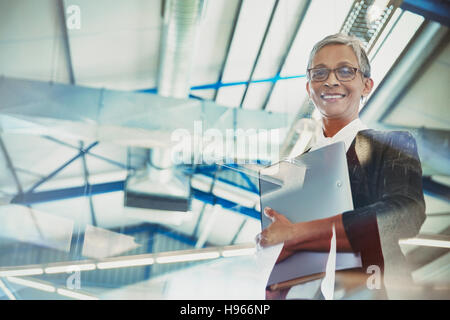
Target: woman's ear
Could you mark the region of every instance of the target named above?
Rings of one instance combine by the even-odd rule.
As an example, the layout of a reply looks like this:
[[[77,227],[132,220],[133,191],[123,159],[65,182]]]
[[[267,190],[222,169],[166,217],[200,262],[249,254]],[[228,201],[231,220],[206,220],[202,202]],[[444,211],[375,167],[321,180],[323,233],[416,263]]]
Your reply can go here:
[[[373,88],[374,84],[374,82],[372,78],[364,78],[364,88],[362,92],[362,97],[365,97],[369,95]]]

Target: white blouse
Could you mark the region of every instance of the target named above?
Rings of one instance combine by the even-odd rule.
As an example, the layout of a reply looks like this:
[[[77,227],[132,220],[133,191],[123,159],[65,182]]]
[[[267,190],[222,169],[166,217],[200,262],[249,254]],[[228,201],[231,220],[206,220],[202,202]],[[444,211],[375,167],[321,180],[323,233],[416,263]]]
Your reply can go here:
[[[348,124],[338,132],[332,137],[324,137],[323,130],[319,130],[319,133],[316,138],[316,143],[312,147],[310,151],[316,150],[327,145],[329,145],[336,142],[343,141],[345,145],[347,151],[358,132],[369,128],[358,118]]]

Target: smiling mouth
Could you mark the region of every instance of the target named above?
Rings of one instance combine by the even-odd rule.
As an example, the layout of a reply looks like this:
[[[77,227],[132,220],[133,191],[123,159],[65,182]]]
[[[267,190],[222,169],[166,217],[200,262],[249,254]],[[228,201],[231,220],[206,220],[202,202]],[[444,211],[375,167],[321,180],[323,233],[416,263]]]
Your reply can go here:
[[[325,100],[335,100],[343,98],[347,95],[344,94],[321,94],[321,98]]]

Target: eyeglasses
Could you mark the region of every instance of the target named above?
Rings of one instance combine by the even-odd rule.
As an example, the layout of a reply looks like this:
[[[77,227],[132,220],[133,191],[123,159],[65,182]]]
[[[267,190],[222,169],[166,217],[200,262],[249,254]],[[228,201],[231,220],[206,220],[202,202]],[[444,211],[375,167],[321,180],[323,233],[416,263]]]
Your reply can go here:
[[[328,79],[330,72],[333,71],[336,78],[340,81],[350,81],[354,79],[358,71],[362,73],[362,71],[355,67],[346,66],[342,66],[334,69],[324,68],[312,68],[308,69],[308,77],[311,81],[318,82],[324,81]]]

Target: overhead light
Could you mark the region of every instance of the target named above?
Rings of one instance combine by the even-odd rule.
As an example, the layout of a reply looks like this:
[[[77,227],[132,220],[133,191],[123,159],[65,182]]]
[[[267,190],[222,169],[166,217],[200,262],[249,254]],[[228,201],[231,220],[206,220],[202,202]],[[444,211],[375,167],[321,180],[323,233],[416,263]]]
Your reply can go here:
[[[43,269],[41,268],[28,268],[26,269],[20,269],[12,270],[0,271],[0,277],[17,276],[25,276],[38,275],[43,274]]]
[[[256,248],[254,242],[244,244],[206,248],[167,252],[109,258],[99,261],[94,261],[90,260],[90,263],[79,264],[75,261],[59,262],[52,265],[51,264],[44,268],[29,268],[6,270],[0,271],[0,277],[11,277],[18,276],[39,275],[45,273],[49,274],[73,272],[74,271],[87,271],[97,269],[103,270],[107,269],[151,265],[157,263],[169,263],[193,261],[212,259],[218,258],[222,256],[227,257],[243,255],[250,255],[255,253]]]
[[[66,273],[76,271],[84,271],[95,270],[96,266],[95,264],[91,263],[87,264],[77,264],[61,266],[49,267],[45,268],[45,273],[49,274],[60,273]]]
[[[422,236],[414,238],[404,239],[399,240],[399,244],[408,245],[426,246],[431,247],[450,248],[450,237],[448,236],[431,236],[427,237]]]
[[[231,249],[222,251],[222,256],[225,257],[243,256],[246,255],[254,255],[252,254],[256,253],[256,247],[254,247],[252,248],[233,249]]]
[[[370,52],[373,46],[388,23],[396,9],[398,8],[398,3],[387,0],[362,0],[354,2],[344,22],[340,32],[357,36],[362,41],[363,45],[368,53]]]
[[[220,257],[220,256],[219,252],[215,251],[211,252],[202,252],[186,254],[173,255],[169,256],[157,257],[156,260],[157,263],[172,263],[179,262],[194,261],[210,259],[214,259]]]
[[[57,291],[58,294],[68,297],[81,300],[99,300],[99,298],[89,295],[78,292],[73,291],[60,288],[58,288]]]
[[[36,281],[25,279],[13,277],[7,277],[6,279],[10,282],[25,286],[39,290],[49,292],[55,292],[55,287]]]
[[[19,278],[13,277],[7,277],[6,279],[11,282],[28,287],[43,291],[50,292],[55,292],[61,295],[72,298],[76,299],[85,300],[98,300],[98,298],[90,295],[61,288],[56,289],[54,286],[37,281]]]
[[[156,261],[152,258],[143,258],[141,259],[120,260],[115,261],[103,262],[97,263],[97,268],[100,269],[108,269],[117,268],[128,267],[141,266],[150,265],[154,263]]]

